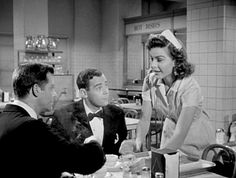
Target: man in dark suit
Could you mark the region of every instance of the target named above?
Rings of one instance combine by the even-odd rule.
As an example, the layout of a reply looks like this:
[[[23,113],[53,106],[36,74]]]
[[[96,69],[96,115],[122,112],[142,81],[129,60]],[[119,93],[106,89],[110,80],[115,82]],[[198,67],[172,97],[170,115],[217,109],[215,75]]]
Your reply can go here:
[[[105,156],[101,146],[98,142],[92,139],[86,144],[81,145],[70,142],[62,137],[60,137],[60,133],[54,131],[37,117],[40,113],[50,110],[52,103],[52,94],[54,91],[54,82],[53,75],[54,71],[52,67],[45,64],[27,64],[20,66],[13,74],[13,86],[15,97],[16,98],[13,103],[7,104],[0,116],[0,155],[2,163],[0,167],[0,177],[14,178],[16,177],[33,178],[59,178],[62,172],[76,172],[82,174],[89,174],[93,173],[102,167],[105,161]]]
[[[127,131],[124,114],[123,110],[117,106],[108,104],[109,91],[108,87],[108,83],[106,78],[104,74],[100,71],[96,69],[87,69],[81,72],[80,72],[77,78],[77,84],[79,91],[80,95],[82,99],[57,110],[54,112],[54,116],[51,127],[61,128],[64,132],[65,137],[71,140],[78,142],[83,143],[86,138],[92,135],[97,139],[98,139],[102,146],[105,153],[108,154],[114,154],[119,155],[119,149],[122,141],[126,139]]]

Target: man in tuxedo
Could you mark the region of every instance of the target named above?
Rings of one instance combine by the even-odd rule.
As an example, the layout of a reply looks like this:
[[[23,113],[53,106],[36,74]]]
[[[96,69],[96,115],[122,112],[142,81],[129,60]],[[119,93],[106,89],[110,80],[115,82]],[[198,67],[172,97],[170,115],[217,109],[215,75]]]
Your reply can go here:
[[[127,130],[125,122],[124,111],[120,108],[114,105],[108,104],[109,91],[108,87],[108,83],[106,78],[104,74],[100,71],[96,69],[87,69],[81,72],[80,72],[77,78],[77,84],[79,91],[80,95],[82,99],[78,101],[63,107],[57,110],[55,110],[53,120],[51,126],[61,130],[64,132],[64,136],[68,139],[76,142],[83,143],[86,138],[92,135],[98,140],[102,146],[105,153],[108,154],[114,154],[119,155],[119,149],[122,141],[126,139],[127,134]]]
[[[106,160],[102,148],[99,143],[91,138],[87,140],[87,144],[81,144],[72,143],[60,136],[60,132],[55,132],[46,124],[38,118],[39,114],[50,110],[51,108],[54,90],[54,80],[53,75],[54,71],[53,67],[45,64],[34,63],[32,64],[26,64],[18,67],[13,74],[13,86],[15,98],[14,102],[7,104],[0,116],[0,148],[1,162],[3,163],[0,168],[0,173],[1,177],[13,178],[17,177],[32,178],[59,178],[63,171],[74,172],[82,174],[89,174],[93,173],[102,167]]]

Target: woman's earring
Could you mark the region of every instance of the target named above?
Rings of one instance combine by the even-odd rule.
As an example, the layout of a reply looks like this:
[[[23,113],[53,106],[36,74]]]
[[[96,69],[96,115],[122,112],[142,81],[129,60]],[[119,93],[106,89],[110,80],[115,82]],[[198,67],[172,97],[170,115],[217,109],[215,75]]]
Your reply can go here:
[[[178,74],[175,67],[174,66],[173,72],[174,76],[177,76]]]

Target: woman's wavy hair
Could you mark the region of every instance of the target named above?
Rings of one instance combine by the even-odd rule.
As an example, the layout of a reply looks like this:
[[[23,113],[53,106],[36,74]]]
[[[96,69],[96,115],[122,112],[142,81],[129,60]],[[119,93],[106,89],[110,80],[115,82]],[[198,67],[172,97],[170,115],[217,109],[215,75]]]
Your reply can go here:
[[[191,75],[194,71],[194,65],[188,62],[187,59],[187,55],[186,50],[183,45],[181,41],[179,40],[177,40],[181,43],[182,47],[181,49],[177,49],[174,45],[163,36],[159,35],[150,35],[150,36],[147,43],[147,48],[149,51],[153,48],[157,47],[161,48],[168,47],[170,54],[175,62],[175,65],[172,72],[173,76],[177,79],[182,79]]]

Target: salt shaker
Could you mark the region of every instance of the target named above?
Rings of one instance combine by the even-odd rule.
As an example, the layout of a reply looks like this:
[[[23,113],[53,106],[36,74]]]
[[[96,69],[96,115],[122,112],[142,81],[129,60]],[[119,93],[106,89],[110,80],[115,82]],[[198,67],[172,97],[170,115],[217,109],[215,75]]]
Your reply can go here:
[[[150,178],[151,177],[150,174],[150,169],[147,167],[143,167],[142,170],[141,174],[141,178]]]
[[[220,128],[216,130],[216,143],[219,144],[224,144],[225,142],[225,133],[223,128]]]
[[[156,172],[155,174],[155,178],[164,178],[164,174],[161,172]]]

